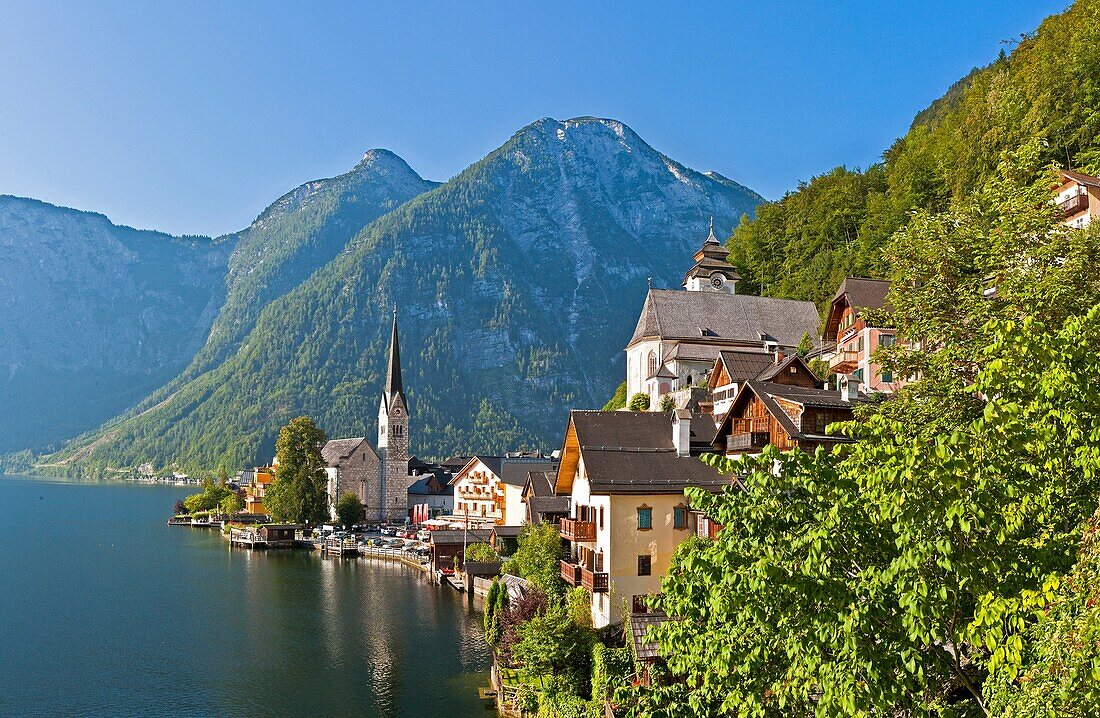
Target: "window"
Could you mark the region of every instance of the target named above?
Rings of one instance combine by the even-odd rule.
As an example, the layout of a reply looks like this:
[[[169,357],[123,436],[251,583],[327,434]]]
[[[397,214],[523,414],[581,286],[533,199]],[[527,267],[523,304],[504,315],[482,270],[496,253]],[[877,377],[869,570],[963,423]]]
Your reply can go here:
[[[656,374],[658,369],[657,358],[656,353],[650,350],[648,357],[648,364],[649,376],[652,376]]]
[[[688,511],[685,505],[681,504],[674,508],[674,529],[685,529],[687,526]]]
[[[891,371],[884,371],[880,373],[880,378],[882,382],[887,383],[893,383],[893,376]]]
[[[598,512],[598,526],[602,531],[604,524],[604,510],[603,506],[600,506]]]
[[[861,335],[858,339],[857,343],[857,347],[856,351],[858,352],[862,352],[864,348],[864,343],[863,338]]]
[[[891,334],[881,334],[878,341],[879,346],[887,347],[894,346],[896,342],[896,336]]]
[[[651,575],[651,555],[638,555],[638,576],[647,576]]]
[[[649,596],[648,594],[642,594],[632,596],[632,614],[645,614],[649,612],[648,602]]]
[[[652,529],[652,508],[644,504],[642,506],[637,508],[637,526],[638,530],[648,530]]]

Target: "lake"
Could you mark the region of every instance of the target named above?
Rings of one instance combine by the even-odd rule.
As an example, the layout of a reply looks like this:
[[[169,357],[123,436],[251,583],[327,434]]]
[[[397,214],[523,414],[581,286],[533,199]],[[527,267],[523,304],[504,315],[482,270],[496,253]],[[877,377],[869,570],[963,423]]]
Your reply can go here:
[[[83,483],[0,476],[0,715],[13,716],[492,716],[477,698],[476,687],[487,683],[490,656],[481,636],[481,618],[453,588],[431,585],[425,575],[403,566],[375,560],[328,558],[303,550],[258,552],[229,547],[215,531],[165,525],[175,499],[195,489],[115,483]]]

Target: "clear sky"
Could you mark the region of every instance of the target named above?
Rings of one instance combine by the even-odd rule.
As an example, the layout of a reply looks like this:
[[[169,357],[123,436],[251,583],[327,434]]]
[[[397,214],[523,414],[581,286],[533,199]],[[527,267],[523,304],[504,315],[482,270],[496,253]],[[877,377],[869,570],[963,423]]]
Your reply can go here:
[[[772,199],[834,165],[867,166],[906,128],[915,114],[976,65],[989,63],[1003,45],[1068,4],[1049,0],[866,2],[584,2],[498,3],[132,2],[0,1],[0,191],[104,213],[117,223],[178,233],[218,234],[243,228],[270,202],[299,183],[344,172],[370,147],[391,148],[427,179],[447,180],[539,117],[605,116],[624,121],[656,148],[695,169],[719,171]]]

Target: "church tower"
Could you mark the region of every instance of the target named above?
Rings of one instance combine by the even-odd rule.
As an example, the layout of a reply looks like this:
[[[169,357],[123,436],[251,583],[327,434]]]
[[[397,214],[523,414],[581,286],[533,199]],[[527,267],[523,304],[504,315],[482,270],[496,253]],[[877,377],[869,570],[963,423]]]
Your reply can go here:
[[[408,449],[408,408],[403,389],[398,338],[397,311],[395,305],[390,343],[385,387],[381,397],[378,419],[378,452],[380,460],[380,497],[382,502],[379,519],[391,521],[401,521],[407,516],[407,490],[412,482],[408,469],[409,456]]]
[[[683,286],[690,291],[716,291],[734,294],[736,283],[740,278],[735,269],[727,260],[728,251],[717,239],[714,232],[714,221],[711,217],[709,235],[702,246],[694,255],[695,265],[689,270],[684,279]]]

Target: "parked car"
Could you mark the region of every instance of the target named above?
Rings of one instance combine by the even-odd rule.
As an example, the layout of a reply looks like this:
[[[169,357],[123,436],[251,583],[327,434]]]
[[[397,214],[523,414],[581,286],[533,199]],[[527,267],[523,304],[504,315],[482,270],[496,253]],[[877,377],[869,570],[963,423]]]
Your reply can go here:
[[[394,530],[387,527],[383,527],[380,531],[381,535],[386,536],[395,536],[396,532]]]
[[[421,530],[416,534],[416,538],[421,541],[426,542],[430,541],[431,535],[430,531],[426,530]]]

